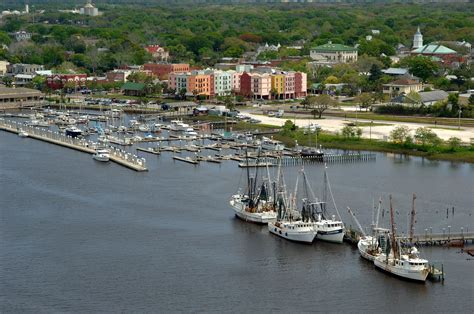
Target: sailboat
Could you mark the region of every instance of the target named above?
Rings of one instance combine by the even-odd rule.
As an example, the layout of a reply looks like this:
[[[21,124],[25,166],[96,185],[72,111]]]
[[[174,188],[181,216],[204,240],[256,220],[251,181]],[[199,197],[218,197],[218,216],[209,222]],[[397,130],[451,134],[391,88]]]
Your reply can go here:
[[[245,221],[261,224],[267,224],[272,221],[275,221],[277,217],[275,200],[275,196],[271,194],[275,191],[275,185],[270,182],[270,174],[267,166],[267,178],[262,181],[260,186],[257,179],[258,177],[258,167],[255,168],[255,176],[250,176],[250,167],[248,167],[248,154],[247,157],[247,189],[247,194],[239,193],[232,196],[229,202],[237,217]]]
[[[374,258],[374,265],[378,268],[397,276],[416,281],[425,281],[429,273],[429,269],[428,260],[421,258],[417,249],[414,245],[407,248],[402,247],[396,237],[396,233],[391,194],[390,197],[390,210],[391,230],[389,246],[387,245],[384,252]],[[413,195],[412,223],[410,229],[410,236],[412,239],[413,231],[414,217],[415,213],[414,206],[415,195]]]
[[[297,203],[296,199],[299,177],[297,177],[294,194],[292,198],[290,194],[290,202],[287,198],[286,187],[281,169],[281,165],[280,163],[278,173],[278,184],[277,203],[276,201],[278,215],[276,221],[268,223],[268,230],[272,233],[283,238],[297,242],[310,243],[314,241],[317,232],[314,228],[312,215],[307,210],[311,204],[308,204],[307,199],[303,199],[303,205],[301,213],[297,211]],[[304,178],[306,178],[303,170],[301,170]],[[305,190],[307,191],[305,179]]]

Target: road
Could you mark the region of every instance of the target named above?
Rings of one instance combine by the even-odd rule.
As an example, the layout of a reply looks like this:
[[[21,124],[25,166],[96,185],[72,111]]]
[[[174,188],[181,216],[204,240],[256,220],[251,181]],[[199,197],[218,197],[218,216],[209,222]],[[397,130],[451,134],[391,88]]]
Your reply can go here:
[[[445,126],[438,124],[436,128],[431,124],[416,123],[385,121],[381,121],[377,120],[374,124],[385,124],[383,125],[367,126],[361,127],[363,132],[361,137],[379,139],[386,139],[389,137],[390,133],[396,126],[403,125],[408,126],[411,130],[412,135],[414,135],[415,130],[420,127],[430,127],[441,139],[446,140],[452,137],[457,137],[461,139],[461,141],[469,143],[473,139],[474,141],[474,128],[470,127],[464,127],[460,130],[452,126]],[[355,119],[345,119],[341,117],[329,117],[327,116],[322,119],[302,119],[300,118],[291,120],[299,127],[303,127],[307,126],[311,123],[319,124],[324,130],[332,132],[340,132],[343,127],[350,121],[355,121]],[[243,112],[244,114],[256,119],[261,120],[263,124],[282,126],[287,119],[283,118],[284,119],[255,114],[248,112]],[[370,124],[371,120],[358,119],[358,122],[366,122]]]

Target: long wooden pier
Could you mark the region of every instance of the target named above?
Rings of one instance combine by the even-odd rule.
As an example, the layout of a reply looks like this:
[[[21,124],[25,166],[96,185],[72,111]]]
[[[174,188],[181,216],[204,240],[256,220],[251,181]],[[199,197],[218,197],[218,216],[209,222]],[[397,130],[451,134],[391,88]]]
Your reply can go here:
[[[397,237],[403,243],[408,243],[410,242],[416,245],[423,246],[441,246],[460,245],[462,246],[469,243],[474,243],[474,232],[465,232],[461,227],[461,232],[449,232],[447,231],[443,233],[431,233],[427,232],[423,234],[415,234],[412,240],[405,236]],[[352,244],[356,245],[358,241],[361,236],[361,233],[349,227],[350,228],[346,228],[344,240]]]
[[[15,121],[11,121],[0,119],[0,129],[9,132],[17,134],[22,130],[28,133],[28,137],[83,152],[91,154],[94,154],[97,144],[91,141],[84,139],[74,138],[49,130],[24,125]],[[110,153],[110,160],[120,165],[136,171],[147,171],[146,163],[145,159],[116,148],[112,146],[107,147]]]

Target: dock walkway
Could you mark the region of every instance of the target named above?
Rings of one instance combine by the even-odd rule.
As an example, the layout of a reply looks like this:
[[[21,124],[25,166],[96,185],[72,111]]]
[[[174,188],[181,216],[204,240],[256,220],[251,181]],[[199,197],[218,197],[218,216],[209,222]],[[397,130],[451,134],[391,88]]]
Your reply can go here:
[[[52,131],[25,125],[17,122],[3,119],[0,119],[0,130],[18,134],[20,129],[28,133],[28,137],[39,140],[91,154],[95,154],[95,148],[98,147],[98,144],[85,139],[74,138]],[[139,157],[111,146],[107,146],[110,152],[110,160],[120,165],[136,171],[147,171],[146,163],[145,159]]]

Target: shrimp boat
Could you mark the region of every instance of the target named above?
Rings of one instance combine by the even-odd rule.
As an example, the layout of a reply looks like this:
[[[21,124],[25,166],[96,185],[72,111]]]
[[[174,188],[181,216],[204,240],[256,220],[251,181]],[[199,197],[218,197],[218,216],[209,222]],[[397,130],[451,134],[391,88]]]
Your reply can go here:
[[[284,181],[281,170],[281,167],[279,167],[278,193],[277,208],[278,215],[276,221],[268,223],[268,230],[273,234],[292,241],[306,243],[312,243],[316,237],[317,231],[314,227],[312,217],[309,211],[307,211],[309,204],[308,205],[306,199],[303,199],[303,205],[301,213],[296,210],[297,206],[296,199],[299,175],[297,179],[293,196],[290,195],[290,201],[287,200]],[[302,169],[303,175],[305,179],[304,171]],[[303,190],[307,191],[307,187]]]
[[[353,211],[348,206],[348,210],[360,231],[361,235],[357,244],[358,249],[361,256],[366,259],[373,262],[375,257],[379,256],[382,252],[382,247],[384,247],[387,242],[389,230],[384,228],[380,228],[378,227],[380,208],[381,210],[382,199],[379,199],[379,205],[377,210],[376,219],[375,223],[372,219],[371,230],[371,234],[368,236],[360,224]]]
[[[374,265],[378,268],[393,275],[407,279],[422,282],[426,281],[430,271],[429,267],[428,260],[421,258],[417,249],[414,245],[407,248],[402,247],[396,237],[396,232],[391,195],[390,198],[390,213],[391,227],[390,240],[386,246],[384,252],[374,258]],[[410,231],[410,238],[413,239],[414,209],[413,205],[412,215],[412,219]],[[416,197],[414,195],[413,200],[413,204]]]
[[[315,197],[312,203],[313,215],[315,214],[318,216],[314,225],[317,231],[316,239],[329,242],[339,243],[343,243],[344,231],[344,223],[340,220],[340,216],[334,199],[329,181],[326,170],[325,169],[324,176],[324,189],[323,200],[325,200],[328,193],[331,197],[334,208],[338,217],[337,220],[335,215],[331,215],[331,218],[329,218],[329,214],[327,210],[327,201],[319,201]]]
[[[260,224],[267,224],[270,222],[275,221],[277,217],[275,199],[276,198],[271,194],[275,192],[275,186],[270,181],[270,177],[268,167],[267,168],[267,179],[264,178],[260,185],[257,179],[258,175],[259,169],[255,168],[255,176],[250,176],[250,167],[246,167],[247,171],[247,194],[239,193],[232,196],[229,202],[236,216],[237,217],[245,221]],[[248,155],[247,157],[247,164],[248,162]]]

